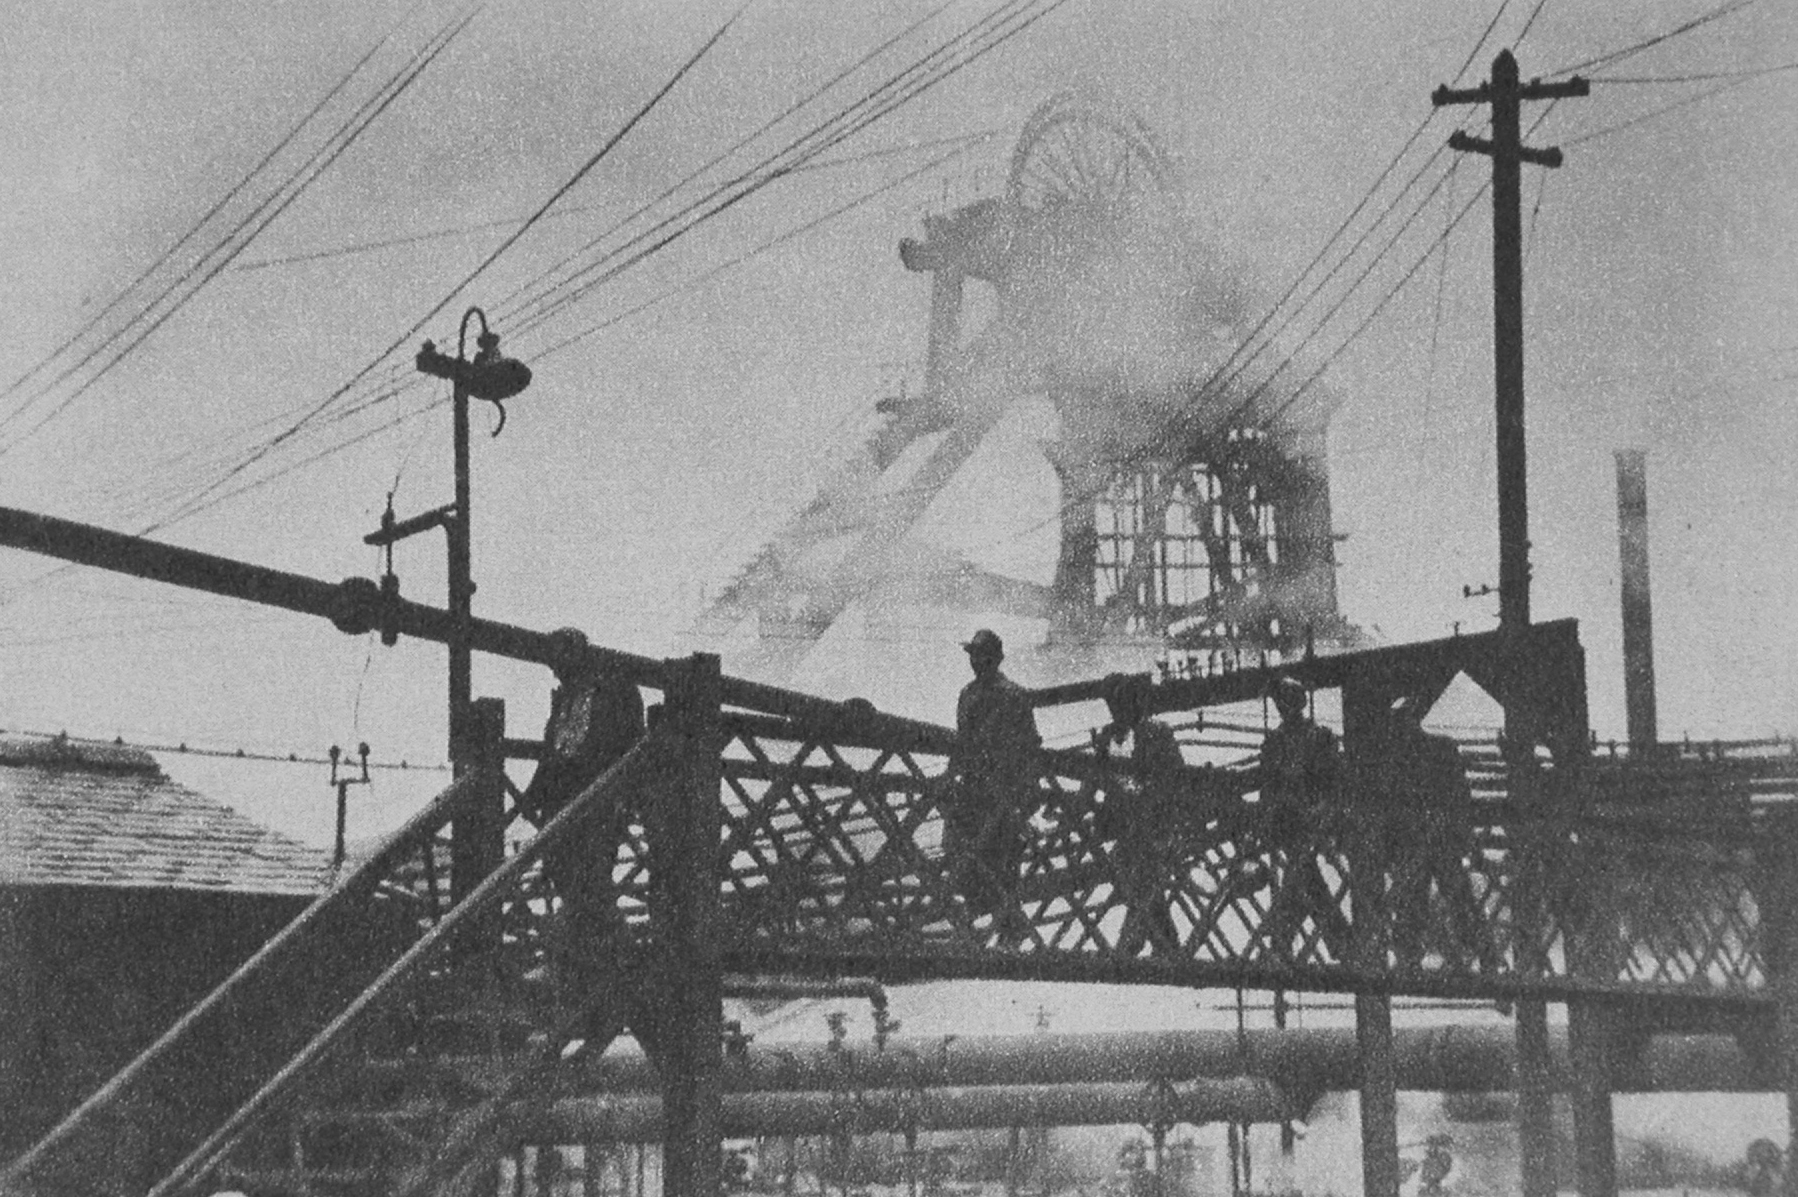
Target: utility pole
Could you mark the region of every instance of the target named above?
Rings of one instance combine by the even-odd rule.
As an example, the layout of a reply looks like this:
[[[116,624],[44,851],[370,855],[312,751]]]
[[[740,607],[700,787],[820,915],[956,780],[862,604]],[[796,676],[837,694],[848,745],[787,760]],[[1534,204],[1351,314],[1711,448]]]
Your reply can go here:
[[[1589,96],[1589,82],[1577,76],[1560,83],[1521,82],[1515,56],[1506,48],[1494,59],[1489,80],[1473,90],[1439,86],[1432,95],[1433,106],[1490,104],[1492,137],[1489,141],[1457,131],[1448,140],[1454,150],[1486,154],[1492,159],[1494,312],[1497,492],[1498,502],[1500,631],[1520,653],[1531,622],[1523,356],[1521,164],[1526,161],[1552,169],[1563,163],[1559,148],[1537,149],[1521,145],[1521,102]],[[1553,1159],[1552,1098],[1545,1003],[1537,998],[1517,1001],[1519,1133],[1524,1197],[1552,1197],[1557,1190]],[[1506,702],[1504,740],[1513,799],[1534,797],[1536,719]],[[1516,966],[1525,974],[1534,973],[1541,886],[1535,882],[1541,854],[1529,850],[1520,864],[1519,911],[1524,933]],[[1582,1194],[1598,1197],[1598,1192],[1581,1185]]]
[[[1556,169],[1563,161],[1559,148],[1536,149],[1520,144],[1521,101],[1589,96],[1589,81],[1577,76],[1560,83],[1520,82],[1516,58],[1506,49],[1494,59],[1490,81],[1470,90],[1439,86],[1431,97],[1434,106],[1490,103],[1493,138],[1489,142],[1457,131],[1449,139],[1450,148],[1492,157],[1495,382],[1500,559],[1499,588],[1501,628],[1520,632],[1530,624],[1530,587],[1523,373],[1522,253],[1520,168],[1523,161]]]

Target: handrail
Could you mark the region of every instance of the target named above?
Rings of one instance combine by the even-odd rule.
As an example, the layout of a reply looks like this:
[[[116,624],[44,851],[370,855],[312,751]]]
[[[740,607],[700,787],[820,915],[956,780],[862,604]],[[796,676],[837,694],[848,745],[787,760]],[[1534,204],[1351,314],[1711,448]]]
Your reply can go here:
[[[487,779],[479,770],[455,781],[383,842],[382,846],[274,936],[116,1075],[79,1105],[24,1154],[11,1161],[0,1174],[0,1192],[12,1192],[94,1118],[161,1063],[214,1014],[239,997],[252,981],[293,950],[324,920],[367,899],[402,857],[426,845],[443,825],[450,822],[466,795]]]
[[[485,912],[549,849],[574,833],[571,829],[590,820],[604,799],[615,797],[639,771],[652,763],[668,736],[653,732],[601,775],[516,852],[491,873],[342,1010],[240,1108],[151,1189],[147,1197],[166,1197],[211,1167],[251,1122],[287,1089],[299,1080],[373,1008],[430,954],[470,920]]]

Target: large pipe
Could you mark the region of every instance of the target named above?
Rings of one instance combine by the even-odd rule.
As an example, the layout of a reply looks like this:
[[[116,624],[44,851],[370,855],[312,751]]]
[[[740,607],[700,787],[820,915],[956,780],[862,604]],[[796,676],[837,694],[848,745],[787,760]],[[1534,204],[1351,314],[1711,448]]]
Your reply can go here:
[[[725,1060],[721,1080],[727,1093],[749,1095],[828,1090],[858,1093],[994,1087],[1131,1084],[1249,1075],[1264,1077],[1294,1096],[1355,1089],[1360,1080],[1360,1060],[1353,1027],[1255,1030],[889,1039],[883,1050],[868,1040],[837,1045],[751,1046]],[[1767,1060],[1744,1053],[1731,1034],[1699,1035],[1660,1034],[1643,1039],[1639,1050],[1618,1060],[1615,1089],[1620,1092],[1774,1092],[1779,1084]],[[1396,1028],[1392,1037],[1399,1089],[1436,1092],[1508,1090],[1514,1083],[1515,1040],[1508,1025]],[[565,1095],[652,1093],[660,1084],[654,1068],[640,1052],[618,1051],[569,1065],[552,1084]],[[1565,1092],[1572,1073],[1565,1030],[1555,1027],[1550,1036],[1554,1084]],[[376,1088],[391,1083],[393,1073],[425,1064],[393,1062],[363,1065]]]
[[[850,1094],[815,1091],[728,1095],[723,1101],[722,1128],[726,1138],[768,1136],[923,1132],[1019,1126],[1198,1125],[1220,1121],[1272,1123],[1304,1115],[1274,1085],[1262,1078],[1241,1076],[1162,1086],[1138,1084],[1095,1084],[872,1091]],[[660,1136],[660,1101],[653,1096],[608,1094],[565,1097],[548,1102],[521,1103],[515,1117],[525,1137],[546,1142],[655,1142]]]
[[[1615,452],[1621,582],[1622,627],[1627,736],[1632,749],[1652,748],[1658,737],[1653,654],[1645,453],[1641,449]]]
[[[449,644],[458,632],[452,612],[384,594],[372,580],[354,577],[335,583],[112,531],[101,527],[0,506],[0,545],[106,570],[325,618],[350,635],[387,627],[402,635]],[[771,685],[726,676],[722,681],[723,702],[853,731],[860,728],[892,744],[941,749],[954,734],[939,726],[878,711],[865,704],[842,703]],[[474,650],[550,666],[562,661],[564,650],[549,634],[488,619],[470,618],[467,641]],[[656,689],[664,687],[664,663],[657,659],[599,646],[586,648],[596,666]]]

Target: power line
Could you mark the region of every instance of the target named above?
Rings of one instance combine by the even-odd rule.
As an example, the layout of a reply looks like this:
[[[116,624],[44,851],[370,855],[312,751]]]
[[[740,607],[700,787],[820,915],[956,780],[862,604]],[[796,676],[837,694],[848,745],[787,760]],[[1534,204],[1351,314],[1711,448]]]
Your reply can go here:
[[[1545,77],[1551,79],[1584,71],[1628,58],[1721,19],[1731,16],[1753,5],[1757,0],[1728,0],[1708,12],[1666,31],[1621,48],[1547,73]]]
[[[447,227],[401,236],[354,242],[321,249],[239,263],[235,268],[239,272],[260,270],[280,266],[297,265],[516,227],[524,222],[525,217],[509,217]],[[921,142],[909,142],[869,152],[808,164],[792,173],[842,168],[894,156],[915,153],[943,145],[982,140],[997,135],[990,130]],[[606,204],[586,204],[567,207],[551,213],[544,220],[557,220],[590,213],[612,205]]]
[[[1570,146],[1586,143],[1631,128],[1744,85],[1752,80],[1753,76],[1736,79],[1638,115],[1592,131],[1565,139],[1564,144]]]
[[[203,757],[313,766],[333,764],[329,756],[308,756],[295,751],[283,754],[242,749],[223,749],[192,746],[183,741],[174,744],[127,741],[120,735],[109,740],[102,737],[72,736],[66,730],[54,733],[27,729],[0,729],[0,734],[21,736],[100,746],[135,748],[143,751]],[[442,763],[414,764],[403,758],[398,761],[379,761],[371,759],[366,763],[371,770],[410,772],[449,772],[452,766]],[[359,769],[362,763],[358,759],[353,763]]]
[[[1056,0],[1030,14],[1028,10],[1037,0],[1009,0],[998,9],[761,161],[553,284],[544,285],[528,298],[501,307],[501,318],[526,332],[682,236],[878,120],[987,53],[1066,1]],[[941,66],[932,64],[968,38],[986,38],[960,60]],[[597,245],[602,236],[563,260],[565,264]],[[650,244],[609,268],[605,267],[647,240]],[[1016,15],[1011,9],[1029,13],[1007,30],[1002,26]],[[652,241],[667,228],[673,231]]]
[[[1443,151],[1440,146],[1387,203],[1373,223],[1311,289],[1307,295],[1255,349],[1250,349],[1324,260],[1342,239],[1435,118],[1433,109],[1418,125],[1314,256],[1251,330],[1204,380],[1189,389],[1190,394],[1199,398],[1222,390],[1234,382],[1272,343],[1272,338],[1289,326],[1311,301],[1319,296],[1330,279],[1347,264],[1372,233],[1397,209],[1400,202],[1419,181]],[[1019,534],[1009,535],[990,543],[1007,544],[1038,534],[1052,524],[1066,517],[1082,501],[1078,497],[1065,500],[1046,518]],[[1251,399],[1259,396],[1271,382],[1321,330],[1325,321],[1320,321],[1295,349],[1282,360],[1251,395]],[[1506,0],[1482,33],[1455,76],[1457,81],[1474,59],[1498,22],[1508,4]],[[1396,244],[1397,236],[1390,239],[1350,289],[1351,293]],[[1156,445],[1148,445],[1126,456],[1126,462],[1143,462],[1158,451]],[[1318,372],[1314,374],[1276,410],[1283,412],[1308,387],[1322,375]],[[1412,214],[1405,222],[1406,227],[1419,214],[1428,197],[1412,209]],[[1375,314],[1382,310],[1396,293],[1396,288],[1376,305]],[[1403,287],[1424,259],[1419,259],[1398,286]],[[1460,220],[1458,215],[1443,234],[1445,239]],[[1351,343],[1368,325],[1364,321],[1362,327],[1350,336]],[[1189,413],[1177,418],[1189,423],[1195,417]],[[1239,403],[1233,410],[1239,416],[1245,405]],[[1455,168],[1451,166],[1443,178],[1452,176]],[[1440,178],[1431,194],[1443,184]],[[1532,130],[1541,124],[1540,118]]]
[[[523,223],[434,305],[351,378],[310,409],[293,424],[199,492],[186,508],[169,519],[184,518],[201,502],[304,429],[312,421],[377,368],[447,306],[498,259],[523,237],[554,205],[593,170],[687,74],[719,40],[741,14],[741,8],[724,22],[619,129],[615,132]]]
[[[149,324],[36,423],[0,447],[0,457],[12,451],[56,418],[173,317],[334,163],[393,102],[397,100],[474,19],[473,10],[416,55],[377,95],[369,100],[311,158],[263,200],[228,233],[116,333],[51,382],[53,386],[90,362],[119,336],[148,319]],[[151,320],[149,315],[191,280],[216,255],[223,255],[195,283]],[[13,414],[14,418],[49,390],[44,388]],[[239,242],[231,244],[247,227],[249,231]]]
[[[507,308],[518,295],[535,287],[553,275],[575,256],[590,249],[629,225],[631,221],[649,211],[682,188],[760,137],[782,121],[836,87],[842,80],[933,19],[950,5],[946,0],[872,49],[753,130],[632,211],[577,250],[501,297],[498,307]]]
[[[1591,83],[1616,84],[1676,84],[1733,79],[1749,79],[1798,69],[1798,60],[1774,66],[1728,71],[1675,75],[1651,76],[1594,76],[1589,78]]]
[[[650,299],[535,354],[538,361],[586,337],[627,320],[681,293],[701,285],[759,255],[798,237],[904,183],[958,156],[966,149],[943,155],[895,180],[862,195],[778,236],[716,267],[666,290]],[[440,405],[442,398],[433,398],[424,405],[388,420],[349,439],[327,447],[274,473],[252,481],[216,497],[214,501],[190,507],[180,514],[183,518],[279,479],[406,422]],[[385,394],[376,396],[341,414],[338,418],[345,418],[371,408],[395,396]]]
[[[1508,8],[1511,0],[1503,0],[1479,38],[1470,50],[1450,82],[1458,82],[1473,62]]]
[[[237,463],[220,478],[196,495],[176,513],[157,522],[152,528],[162,527],[181,519],[185,519],[200,510],[216,505],[215,500],[220,502],[261,485],[273,477],[256,481],[234,488],[222,494],[218,493],[218,487],[232,478],[241,475],[243,471],[299,432],[302,426],[315,419],[325,407],[348,393],[357,380],[352,379],[350,383],[340,388],[323,403],[318,405],[305,417],[278,436],[266,442],[244,460]],[[832,137],[809,147],[808,154],[813,156],[838,144],[847,137],[872,123],[888,112],[967,65],[1057,7],[1066,0],[1052,0],[1054,1],[1017,21],[1009,28],[1002,28],[991,38],[958,61],[951,63],[898,97],[859,121],[846,130],[837,130]],[[736,194],[730,196],[686,225],[636,254],[628,261],[616,267],[604,277],[609,278],[662,248],[687,231],[700,220],[706,219],[743,198],[748,194],[785,173],[790,173],[790,168],[808,159],[799,159],[781,164],[788,169],[767,171],[760,178],[753,178],[754,170],[738,177],[737,182],[750,181]],[[817,143],[819,130],[829,128],[832,122],[841,123],[846,113],[841,113],[793,144],[802,144],[809,140]],[[391,427],[418,412],[414,412],[390,421],[378,428],[357,436],[347,443],[355,443],[378,431]],[[382,402],[388,396],[376,395],[373,399],[366,401],[351,412]],[[328,449],[312,455],[300,464],[308,464],[330,454],[334,450]],[[583,289],[582,294],[599,283],[593,282]],[[764,166],[780,156],[776,155],[764,161]],[[281,470],[280,474],[290,473],[294,467]],[[525,328],[514,331],[526,331],[531,325],[527,322]],[[720,188],[713,191],[714,196],[724,189]],[[692,211],[695,205],[689,205],[688,212]],[[866,105],[866,97],[860,104]],[[853,111],[856,106],[852,106],[848,111]],[[418,325],[411,331],[416,333]],[[558,306],[565,306],[566,300]]]
[[[179,251],[286,148],[298,135],[348,84],[392,36],[391,27],[264,156],[261,160],[218,200],[170,246],[83,325],[0,393],[0,399],[8,398],[24,384],[61,356],[116,309],[129,294],[165,264]],[[20,413],[16,411],[0,419],[0,432]],[[55,385],[66,373],[49,385]]]
[[[1528,35],[1533,26],[1545,7],[1547,0],[1537,0],[1537,4],[1526,21],[1522,29],[1514,40],[1511,47],[1514,53],[1521,45]]]
[[[700,286],[760,255],[816,229],[826,222],[845,214],[957,157],[965,151],[965,147],[939,157],[877,188],[867,192],[714,267],[597,324],[591,326],[545,348],[535,355],[540,361],[594,334],[631,318],[680,294]]]
[[[221,494],[214,494],[210,500],[199,497],[189,501],[174,514],[163,518],[143,530],[152,531],[267,483],[407,421],[436,405],[435,400],[419,408],[406,412],[376,427],[365,430],[343,442],[326,448],[272,475],[252,481]],[[371,407],[416,384],[415,378],[387,394],[379,394],[326,423],[333,422]],[[65,567],[59,567],[23,585],[28,587],[45,581],[64,572]],[[178,456],[183,458],[190,457],[195,450],[191,446]],[[968,135],[967,141],[978,140],[991,134]],[[271,442],[264,439],[257,448],[265,449]],[[962,138],[943,139],[947,143],[960,142]],[[271,425],[274,420],[261,422]]]

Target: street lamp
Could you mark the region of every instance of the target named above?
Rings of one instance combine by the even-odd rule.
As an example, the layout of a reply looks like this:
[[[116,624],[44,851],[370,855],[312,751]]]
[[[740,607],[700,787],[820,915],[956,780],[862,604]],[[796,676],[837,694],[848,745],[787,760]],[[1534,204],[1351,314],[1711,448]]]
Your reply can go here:
[[[470,634],[474,585],[471,574],[469,408],[470,397],[494,403],[501,417],[493,435],[497,436],[505,421],[504,401],[522,392],[532,380],[530,368],[498,353],[499,340],[479,307],[470,307],[461,318],[456,357],[450,358],[426,340],[414,361],[419,372],[450,380],[453,385],[454,459],[454,502],[403,521],[396,521],[390,502],[379,530],[364,537],[365,543],[386,547],[389,559],[384,588],[389,594],[397,591],[392,570],[392,545],[402,539],[441,525],[447,533],[448,607],[452,620],[448,673],[448,730],[449,754],[456,777],[462,775],[470,765],[469,728],[472,697]],[[470,321],[477,317],[480,324],[476,355],[470,361],[465,354]]]
[[[483,311],[471,306],[460,321],[457,358],[450,359],[426,341],[414,362],[421,372],[453,381],[454,458],[455,495],[452,515],[445,524],[448,541],[448,584],[453,633],[449,646],[449,754],[458,777],[467,767],[468,710],[472,700],[470,630],[474,584],[471,574],[469,411],[470,396],[494,403],[501,413],[501,421],[494,431],[496,437],[504,422],[503,401],[522,392],[532,379],[528,366],[498,354],[499,336],[491,331]],[[479,317],[481,329],[473,362],[465,359],[466,339],[471,318]]]

